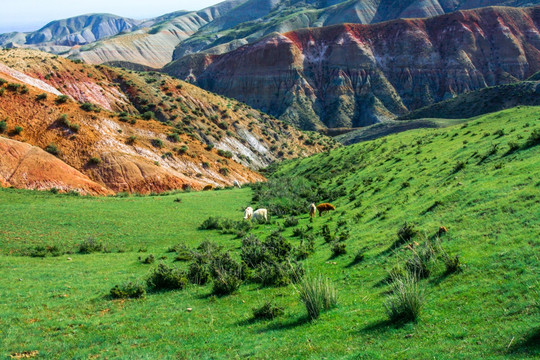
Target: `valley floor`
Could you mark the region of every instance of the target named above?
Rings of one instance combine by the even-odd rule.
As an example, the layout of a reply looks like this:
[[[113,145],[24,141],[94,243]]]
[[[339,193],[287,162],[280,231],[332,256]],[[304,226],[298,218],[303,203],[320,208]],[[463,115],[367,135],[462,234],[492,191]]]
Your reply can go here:
[[[186,290],[151,293],[139,300],[111,300],[108,295],[113,286],[131,279],[144,279],[159,261],[172,264],[175,254],[167,252],[168,248],[182,242],[192,249],[205,240],[213,240],[238,255],[242,239],[212,230],[198,230],[199,225],[210,216],[241,220],[244,208],[252,203],[253,192],[250,188],[142,197],[81,197],[0,188],[0,357],[19,356],[26,352],[48,359],[118,358],[133,359],[179,358],[334,359],[505,359],[538,358],[540,328],[539,250],[540,220],[540,146],[526,145],[528,137],[538,128],[539,108],[521,108],[482,117],[468,123],[444,129],[414,130],[282,165],[275,176],[319,176],[322,185],[340,194],[333,200],[339,211],[310,222],[307,213],[298,217],[300,229],[312,224],[316,235],[325,224],[334,229],[345,226],[350,229],[346,255],[333,258],[329,246],[318,236],[314,254],[303,263],[309,274],[323,273],[333,281],[338,292],[338,306],[310,322],[294,286],[264,287],[254,283],[243,284],[237,294],[221,297],[211,296],[211,285],[201,286],[189,285]],[[389,321],[383,304],[389,287],[382,282],[391,267],[406,255],[406,250],[388,251],[404,221],[413,222],[428,237],[445,225],[449,230],[442,243],[450,254],[459,254],[464,271],[446,276],[441,264],[435,264],[431,276],[420,283],[425,292],[426,303],[417,322],[394,324]],[[285,314],[272,321],[255,321],[251,310],[269,299],[285,307]],[[107,251],[86,255],[74,253],[78,244],[92,237],[106,244]],[[28,256],[28,251],[40,246],[57,246],[63,254],[41,258]],[[263,238],[284,222],[274,216],[269,224],[257,226],[252,232]],[[283,235],[296,247],[300,241],[291,227],[283,229]],[[150,254],[156,255],[157,263],[149,265],[140,262]],[[364,260],[355,264],[354,255],[361,250],[366,255]],[[513,140],[520,146],[512,152],[506,152]],[[188,263],[176,262],[179,267],[186,268]]]

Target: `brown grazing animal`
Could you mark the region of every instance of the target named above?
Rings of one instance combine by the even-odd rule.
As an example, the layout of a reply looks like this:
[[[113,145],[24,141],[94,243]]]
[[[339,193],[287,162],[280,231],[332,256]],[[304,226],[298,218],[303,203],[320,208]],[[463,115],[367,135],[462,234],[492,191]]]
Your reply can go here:
[[[438,231],[438,235],[440,236],[448,232],[448,230],[445,226],[441,226]]]
[[[336,209],[335,206],[332,205],[328,203],[324,203],[317,205],[317,207],[316,207],[319,213],[319,216],[323,216],[321,215],[326,212],[333,211]]]

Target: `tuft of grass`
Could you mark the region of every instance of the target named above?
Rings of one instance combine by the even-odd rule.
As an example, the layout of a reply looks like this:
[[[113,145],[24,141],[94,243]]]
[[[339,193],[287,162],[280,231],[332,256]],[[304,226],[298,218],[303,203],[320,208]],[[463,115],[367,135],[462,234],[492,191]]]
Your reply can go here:
[[[416,276],[412,274],[407,273],[402,276],[393,279],[391,286],[391,291],[386,300],[385,307],[391,322],[401,322],[416,321],[420,314],[421,310],[424,305],[424,294],[418,283]]]
[[[320,275],[306,277],[298,283],[297,288],[300,296],[300,300],[304,303],[309,317],[312,320],[318,319],[321,313],[334,307],[337,305],[337,293],[333,284],[330,279],[319,274]]]

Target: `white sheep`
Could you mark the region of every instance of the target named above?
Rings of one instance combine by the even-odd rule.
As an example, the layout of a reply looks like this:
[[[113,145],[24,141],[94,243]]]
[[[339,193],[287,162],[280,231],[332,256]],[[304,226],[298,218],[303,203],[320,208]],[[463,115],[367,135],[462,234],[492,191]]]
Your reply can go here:
[[[265,223],[268,222],[268,213],[267,209],[257,209],[253,214],[252,221],[262,222],[264,220]]]
[[[244,216],[244,220],[251,220],[254,213],[253,209],[252,207],[248,207],[245,209]]]

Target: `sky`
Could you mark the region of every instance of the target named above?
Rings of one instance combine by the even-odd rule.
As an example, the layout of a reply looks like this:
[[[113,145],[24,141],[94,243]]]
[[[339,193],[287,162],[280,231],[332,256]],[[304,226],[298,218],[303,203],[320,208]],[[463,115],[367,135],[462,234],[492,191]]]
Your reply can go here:
[[[0,8],[0,33],[16,31],[32,31],[37,30],[51,21],[89,13],[110,13],[121,16],[138,19],[144,19],[154,17],[178,10],[199,10],[224,0],[91,0],[87,1],[69,0],[1,0]]]

